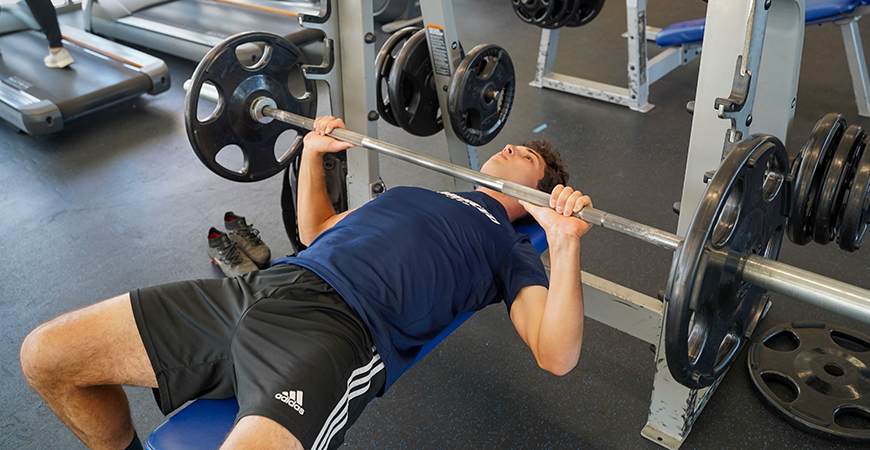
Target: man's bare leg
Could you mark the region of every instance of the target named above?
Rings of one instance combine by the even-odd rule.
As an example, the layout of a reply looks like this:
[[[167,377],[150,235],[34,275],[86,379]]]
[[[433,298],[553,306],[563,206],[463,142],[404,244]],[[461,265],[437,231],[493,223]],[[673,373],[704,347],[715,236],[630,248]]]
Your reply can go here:
[[[129,295],[125,294],[64,315],[36,328],[23,342],[21,352],[21,366],[27,381],[61,420],[92,450],[118,450],[126,448],[133,440],[134,432],[127,397],[120,385],[157,387],[157,381],[135,323]]]
[[[260,416],[246,416],[239,420],[219,450],[242,450],[246,449],[267,450],[303,450],[301,442],[285,428],[276,422],[268,418]]]

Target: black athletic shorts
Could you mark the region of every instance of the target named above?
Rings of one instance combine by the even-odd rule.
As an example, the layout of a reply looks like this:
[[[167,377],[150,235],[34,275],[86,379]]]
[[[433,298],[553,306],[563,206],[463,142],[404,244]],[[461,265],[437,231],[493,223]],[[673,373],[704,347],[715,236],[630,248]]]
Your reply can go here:
[[[240,409],[236,420],[249,415],[265,416],[284,426],[308,449],[334,449],[342,443],[347,428],[357,419],[367,403],[381,391],[385,382],[384,365],[373,346],[371,335],[359,317],[325,281],[309,270],[295,265],[280,265],[266,270],[253,272],[241,277],[174,283],[131,292],[134,317],[158,380],[154,395],[163,413],[168,414],[192,399],[237,397]]]

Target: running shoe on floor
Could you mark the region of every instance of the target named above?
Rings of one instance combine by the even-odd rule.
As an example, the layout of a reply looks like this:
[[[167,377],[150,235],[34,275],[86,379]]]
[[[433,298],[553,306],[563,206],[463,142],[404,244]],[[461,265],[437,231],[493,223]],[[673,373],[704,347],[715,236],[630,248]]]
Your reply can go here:
[[[213,227],[209,230],[208,239],[208,254],[212,262],[218,266],[227,277],[235,277],[258,269],[257,265],[244,253],[240,250],[232,239],[226,234]]]
[[[259,238],[259,231],[251,225],[247,224],[245,218],[237,215],[230,211],[225,213],[224,222],[230,238],[235,242],[239,249],[247,255],[257,266],[262,267],[269,263],[271,259],[271,249]]]

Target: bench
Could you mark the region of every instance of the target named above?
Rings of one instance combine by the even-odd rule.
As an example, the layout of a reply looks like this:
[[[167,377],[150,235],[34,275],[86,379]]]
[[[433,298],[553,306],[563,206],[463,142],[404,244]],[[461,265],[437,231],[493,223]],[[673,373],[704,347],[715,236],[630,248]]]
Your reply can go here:
[[[870,81],[868,81],[867,67],[859,32],[857,22],[865,13],[870,12],[870,0],[806,0],[805,19],[807,25],[812,25],[832,22],[841,27],[857,103],[860,116],[870,117],[870,102],[868,102],[868,92],[870,92]],[[655,35],[655,43],[662,47],[689,46],[697,46],[703,39],[706,19],[702,18],[673,24],[658,31]]]
[[[235,397],[226,399],[198,399],[188,404],[156,428],[144,445],[147,450],[217,450],[233,427],[239,407]],[[425,346],[412,364],[416,364],[421,359],[470,317],[474,313],[468,312],[456,317],[451,325]],[[538,224],[517,227],[517,231],[529,235],[534,247],[542,254],[547,248],[546,234]]]

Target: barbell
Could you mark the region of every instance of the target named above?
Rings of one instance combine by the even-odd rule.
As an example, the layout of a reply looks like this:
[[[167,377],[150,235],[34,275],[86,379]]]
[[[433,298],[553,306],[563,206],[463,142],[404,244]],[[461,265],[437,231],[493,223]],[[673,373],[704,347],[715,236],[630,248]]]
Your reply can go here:
[[[723,374],[750,336],[765,309],[770,290],[865,322],[870,324],[870,291],[776,261],[785,230],[789,199],[787,150],[777,137],[757,134],[735,144],[711,179],[690,225],[686,238],[593,208],[585,208],[574,216],[591,223],[676,252],[666,293],[667,310],[665,324],[668,366],[677,381],[692,389],[710,386]],[[199,64],[186,86],[185,120],[191,144],[206,166],[224,177],[228,169],[216,167],[214,156],[222,150],[213,145],[237,145],[242,149],[246,163],[229,178],[244,181],[249,162],[257,160],[259,174],[276,174],[285,168],[290,157],[275,157],[274,136],[290,129],[297,133],[297,143],[305,132],[315,129],[308,81],[301,97],[291,93],[285,63],[299,64],[301,52],[283,38],[265,33],[250,32],[230,37],[210,51]],[[541,206],[549,207],[550,194],[419,153],[345,129],[332,130],[330,137],[481,186]],[[239,44],[256,41],[265,42],[268,48],[260,62],[251,66],[242,65],[234,55]],[[201,97],[219,105],[213,113],[202,120],[196,115]],[[306,115],[290,113],[283,104]],[[302,151],[295,142],[290,152]]]

